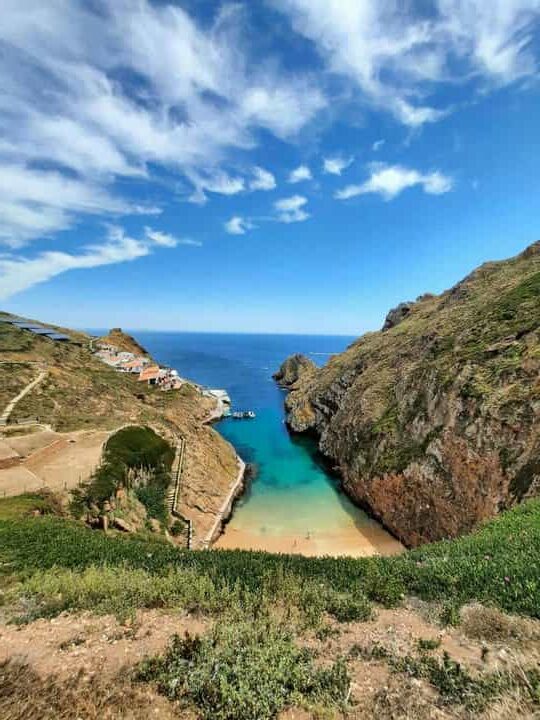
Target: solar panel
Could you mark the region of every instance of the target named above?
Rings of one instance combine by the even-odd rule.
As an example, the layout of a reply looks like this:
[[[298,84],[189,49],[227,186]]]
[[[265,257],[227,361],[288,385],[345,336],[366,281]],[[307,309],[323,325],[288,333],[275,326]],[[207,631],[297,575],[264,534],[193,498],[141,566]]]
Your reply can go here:
[[[51,339],[57,341],[70,341],[71,337],[59,333],[51,332],[46,335]]]
[[[29,328],[25,328],[32,332],[39,335],[49,335],[54,332],[49,329],[40,327],[33,327]]]
[[[25,323],[17,323],[17,328],[31,331],[40,330],[48,330],[42,326],[33,324]]]

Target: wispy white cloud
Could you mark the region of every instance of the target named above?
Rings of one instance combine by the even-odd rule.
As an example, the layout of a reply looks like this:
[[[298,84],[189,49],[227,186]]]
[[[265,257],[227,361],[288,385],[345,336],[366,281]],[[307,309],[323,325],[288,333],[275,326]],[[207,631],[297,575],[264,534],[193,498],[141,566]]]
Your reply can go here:
[[[275,189],[277,184],[274,176],[271,172],[260,167],[255,167],[253,170],[253,177],[250,181],[249,188],[254,191],[269,191]]]
[[[146,228],[144,237],[140,239],[129,237],[119,226],[110,226],[104,243],[85,246],[80,253],[70,253],[62,251],[51,251],[43,252],[33,257],[27,257],[19,255],[0,255],[0,300],[4,300],[37,284],[45,282],[67,271],[78,269],[89,269],[107,265],[129,262],[150,255],[156,247],[172,248],[180,244],[186,244],[185,240],[178,240],[169,235]]]
[[[378,152],[384,145],[386,140],[382,139],[381,140],[375,141],[372,146],[372,150],[375,152]]]
[[[312,180],[312,174],[311,169],[305,165],[301,165],[289,173],[288,182],[292,184],[296,184],[302,182]]]
[[[245,190],[245,182],[243,178],[236,176],[230,176],[226,172],[219,170],[212,172],[201,172],[190,170],[185,172],[195,188],[192,194],[188,197],[188,201],[195,204],[203,205],[208,201],[207,192],[217,194],[228,196],[232,196],[240,193]]]
[[[324,158],[323,165],[323,169],[326,174],[341,175],[343,171],[347,169],[354,161],[354,158],[350,157],[346,158],[341,156],[334,156],[330,157]]]
[[[281,199],[274,203],[274,207],[276,211],[275,219],[279,222],[288,224],[293,223],[306,221],[311,215],[304,209],[308,202],[307,198],[299,195],[295,195],[290,197]]]
[[[188,237],[183,237],[177,238],[168,233],[154,230],[149,227],[145,227],[145,238],[161,247],[174,248],[180,245],[189,246],[195,246],[199,247],[202,246],[202,242]]]
[[[296,31],[313,41],[324,60],[329,73],[338,73],[350,79],[359,91],[360,99],[373,107],[391,112],[402,124],[415,127],[441,119],[450,109],[436,107],[429,103],[439,84],[465,82],[483,91],[506,85],[536,74],[538,70],[538,44],[533,42],[540,18],[540,0],[433,0],[427,7],[425,3],[403,2],[396,0],[269,0],[276,7],[288,15]]]
[[[159,169],[193,186],[186,194],[195,202],[204,202],[210,193],[232,195],[245,189],[245,181],[227,170],[232,152],[251,150],[257,143],[257,131],[262,128],[284,140],[292,139],[327,103],[315,80],[304,72],[288,73],[276,61],[250,63],[251,51],[244,30],[248,25],[239,5],[229,5],[217,11],[213,22],[200,23],[174,2],[154,3],[144,0],[87,3],[82,0],[28,0],[24,3],[7,0],[2,5],[0,72],[0,120],[4,140],[0,141],[0,161],[33,175],[35,167],[53,168],[51,176],[41,171],[44,186],[61,183],[67,191],[58,194],[56,202],[36,204],[20,185],[19,196],[0,212],[0,241],[18,244],[70,227],[80,214],[121,214],[137,210],[114,194],[115,181],[121,178],[152,180]],[[73,200],[72,186],[96,202]],[[252,182],[269,185],[269,178],[262,176]]]
[[[159,208],[134,204],[119,197],[91,179],[80,179],[69,177],[57,171],[32,169],[22,164],[4,163],[0,159],[0,242],[11,247],[19,247],[37,235],[43,236],[69,228],[80,214],[102,215],[155,214],[160,212]]]
[[[390,166],[378,163],[374,163],[371,167],[371,176],[364,183],[350,185],[336,192],[335,197],[340,200],[344,200],[366,194],[377,194],[390,201],[406,189],[416,186],[421,186],[426,193],[438,195],[449,192],[453,186],[452,178],[438,171],[427,173],[422,173],[416,170],[396,165]]]
[[[243,235],[255,227],[252,221],[246,218],[239,216],[234,216],[224,224],[225,229],[228,234],[235,235]]]

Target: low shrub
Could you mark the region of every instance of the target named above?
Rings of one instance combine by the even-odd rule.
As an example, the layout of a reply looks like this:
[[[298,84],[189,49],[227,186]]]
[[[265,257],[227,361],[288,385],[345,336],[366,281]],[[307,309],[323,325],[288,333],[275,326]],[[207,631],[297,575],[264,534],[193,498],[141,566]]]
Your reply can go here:
[[[436,688],[444,704],[457,704],[464,705],[468,710],[480,712],[491,702],[509,688],[511,682],[509,676],[499,673],[494,673],[473,677],[465,670],[461,664],[456,662],[445,652],[442,658],[434,657],[424,653],[418,658],[407,656],[400,658],[392,658],[389,663],[396,672],[402,672],[413,677],[426,679]]]
[[[327,668],[316,668],[309,650],[297,648],[288,632],[269,623],[241,624],[235,625],[219,625],[207,635],[200,637],[176,637],[163,657],[147,661],[140,666],[138,680],[156,682],[159,690],[170,699],[189,705],[195,705],[205,720],[269,720],[290,705],[307,706],[314,703],[324,707],[343,707],[348,697],[350,684],[345,664],[339,661]]]

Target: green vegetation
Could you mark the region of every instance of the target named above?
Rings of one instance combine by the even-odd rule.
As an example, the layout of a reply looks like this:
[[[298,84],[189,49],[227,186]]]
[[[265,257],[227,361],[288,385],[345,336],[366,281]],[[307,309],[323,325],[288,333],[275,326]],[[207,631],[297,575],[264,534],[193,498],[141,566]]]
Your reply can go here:
[[[504,295],[500,299],[496,304],[495,313],[499,318],[510,321],[515,320],[515,315],[519,310],[521,305],[525,303],[537,303],[540,297],[540,272],[536,272]]]
[[[446,603],[455,611],[463,604],[476,600],[519,614],[540,617],[540,581],[537,570],[540,565],[540,501],[534,500],[523,504],[493,520],[477,532],[453,541],[441,542],[392,558],[309,558],[238,551],[194,552],[180,551],[160,541],[129,537],[110,537],[88,530],[79,524],[49,517],[0,521],[0,559],[2,572],[25,582],[19,589],[37,597],[45,613],[69,608],[87,607],[92,603],[107,605],[121,591],[105,582],[108,575],[123,569],[122,583],[126,589],[124,611],[139,607],[176,605],[204,611],[214,603],[231,602],[243,611],[281,599],[284,606],[302,608],[318,617],[325,610],[343,618],[366,615],[364,598],[389,606],[398,604],[406,594]],[[168,587],[175,584],[173,573],[190,572],[188,585],[196,575],[205,591],[186,599],[164,591],[161,599],[147,601],[140,590],[129,591],[130,572],[135,589],[144,572],[144,584]],[[101,599],[81,592],[74,574],[89,570],[103,574],[103,584],[94,579],[95,593],[102,593]],[[82,573],[79,584],[86,582]]]
[[[441,643],[440,639],[426,638],[419,639],[417,644],[419,650],[424,651],[429,651],[437,649]]]
[[[32,344],[32,337],[30,333],[24,333],[20,330],[12,325],[2,321],[2,314],[0,314],[0,351],[5,352],[23,352],[28,350]]]
[[[171,700],[178,700],[197,706],[204,720],[269,720],[291,705],[302,706],[318,705],[327,708],[345,706],[350,684],[345,664],[338,661],[328,668],[315,668],[310,651],[296,647],[290,633],[268,621],[261,621],[256,623],[218,626],[206,636],[181,638],[176,636],[164,657],[145,662],[139,670],[139,680],[157,682],[159,690]]]
[[[0,367],[0,412],[2,412],[9,402],[21,392],[28,383],[38,376],[39,370],[35,366],[30,364],[8,363],[1,362]],[[4,324],[0,322],[0,349],[2,340],[1,330]]]
[[[57,515],[62,514],[62,509],[55,495],[51,493],[43,492],[39,493],[30,493],[7,498],[3,498],[0,502],[0,521],[16,520],[36,514],[45,515]]]
[[[102,463],[88,483],[80,490],[74,493],[74,499],[72,506],[75,515],[80,516],[82,510],[94,504],[98,505],[114,497],[115,492],[121,487],[133,490],[140,501],[145,507],[149,517],[158,519],[164,524],[167,520],[167,510],[165,502],[167,490],[170,483],[170,472],[174,456],[174,448],[166,441],[149,428],[133,426],[121,429],[110,438],[104,448]]]
[[[500,671],[484,673],[476,673],[474,676],[458,662],[454,661],[445,650],[441,656],[430,653],[440,645],[435,641],[426,642],[419,641],[419,655],[395,655],[383,645],[378,643],[365,647],[361,645],[352,646],[350,657],[357,657],[370,661],[387,663],[392,672],[427,681],[438,692],[442,705],[461,705],[475,716],[486,708],[489,704],[509,691],[516,690],[525,695],[533,706],[540,704],[540,674],[537,669],[520,667],[518,671]]]
[[[163,656],[143,662],[136,674],[141,686],[148,681],[169,699],[197,711],[204,720],[274,719],[286,707],[304,707],[319,717],[330,717],[347,710],[350,688],[346,661],[334,652],[330,666],[298,642],[298,636],[324,642],[339,642],[340,622],[363,621],[373,617],[372,602],[396,606],[408,595],[441,603],[449,621],[459,622],[461,613],[468,635],[536,639],[539,627],[526,618],[503,616],[497,608],[538,618],[540,614],[540,589],[537,570],[540,562],[540,500],[527,502],[505,513],[470,536],[426,546],[393,558],[308,558],[236,551],[181,551],[157,537],[108,535],[90,530],[75,521],[50,516],[30,517],[36,508],[46,513],[56,509],[39,496],[25,496],[0,502],[0,578],[4,581],[3,604],[24,614],[17,619],[19,623],[78,609],[114,615],[133,626],[137,609],[168,608],[217,619],[201,637],[175,638]],[[387,665],[398,682],[414,679],[429,684],[437,696],[433,706],[455,706],[472,717],[500,698],[517,697],[525,708],[536,708],[540,699],[540,674],[527,666],[511,666],[499,672],[474,671],[440,652],[438,640],[427,636],[402,655],[381,645],[353,646],[348,657]],[[469,605],[459,613],[462,605],[477,599],[489,607]]]

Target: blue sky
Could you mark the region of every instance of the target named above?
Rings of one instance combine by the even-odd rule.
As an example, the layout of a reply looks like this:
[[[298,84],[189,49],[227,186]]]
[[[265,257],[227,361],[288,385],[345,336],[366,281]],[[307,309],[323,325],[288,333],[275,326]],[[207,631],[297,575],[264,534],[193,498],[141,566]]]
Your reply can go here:
[[[120,327],[180,330],[357,334],[380,327],[387,310],[398,302],[448,288],[481,262],[512,256],[540,237],[540,171],[540,0],[254,0],[237,2],[152,0],[4,0],[0,30],[0,304],[5,310],[77,327]]]

